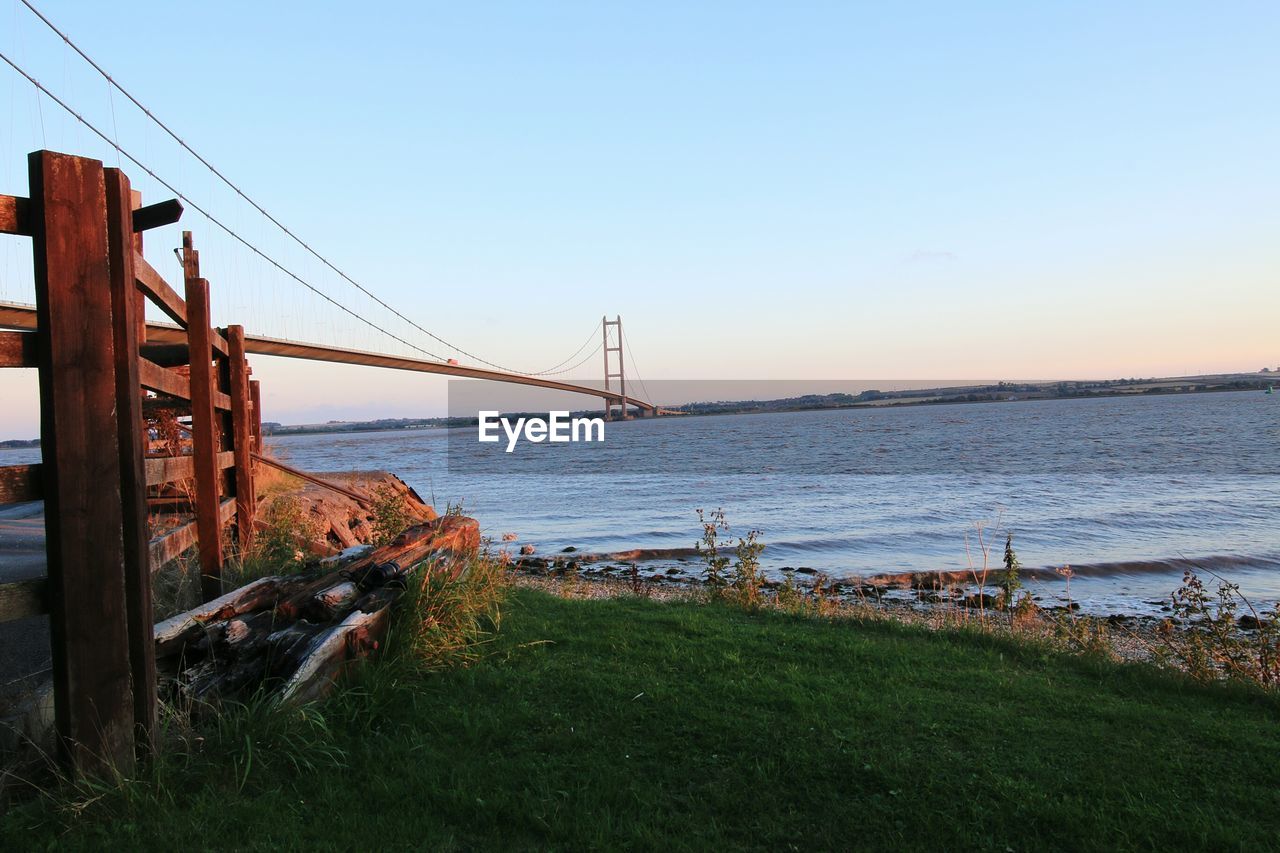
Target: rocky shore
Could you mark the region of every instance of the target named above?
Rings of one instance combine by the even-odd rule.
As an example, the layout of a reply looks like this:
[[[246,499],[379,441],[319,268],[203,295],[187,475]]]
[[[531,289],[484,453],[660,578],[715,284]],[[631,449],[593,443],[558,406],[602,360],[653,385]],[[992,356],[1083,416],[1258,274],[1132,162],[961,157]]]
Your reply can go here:
[[[789,570],[794,588],[809,600],[817,600],[833,615],[881,618],[933,628],[978,625],[1079,650],[1102,651],[1122,660],[1174,662],[1169,653],[1178,636],[1201,628],[1171,615],[1096,614],[1080,612],[1079,604],[1042,606],[1037,602],[1016,616],[999,608],[998,590],[992,582],[980,593],[967,573],[896,573],[855,580],[832,580],[813,569],[801,568]],[[701,564],[689,558],[693,551],[656,554],[639,550],[609,554],[581,554],[571,547],[551,557],[536,556],[526,551],[509,559],[509,571],[514,583],[571,598],[603,598],[637,595],[658,600],[700,598],[708,593]],[[763,579],[762,588],[775,607],[783,581]],[[1242,616],[1239,633],[1247,638],[1257,626]]]

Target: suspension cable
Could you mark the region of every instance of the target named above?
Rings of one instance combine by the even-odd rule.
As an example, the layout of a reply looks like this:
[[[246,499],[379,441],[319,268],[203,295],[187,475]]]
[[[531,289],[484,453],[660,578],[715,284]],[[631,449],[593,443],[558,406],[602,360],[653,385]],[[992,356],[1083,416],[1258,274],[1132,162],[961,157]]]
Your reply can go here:
[[[635,372],[635,377],[645,395],[645,399],[650,403],[654,403],[653,399],[650,395],[640,374],[633,354],[629,344],[629,336],[623,335],[623,346],[625,347],[627,355]]]
[[[485,359],[450,342],[420,325],[370,291],[298,236],[247,194],[189,145],[117,81],[42,13],[30,0],[20,0],[26,7],[85,61],[113,87],[119,91],[161,129],[229,188],[310,254],[335,273],[385,309],[417,330],[449,348],[468,358],[504,372],[530,376],[543,375],[551,371],[529,372],[503,366]],[[64,108],[92,130],[98,131],[63,104]],[[5,57],[6,61],[39,87],[37,82]],[[209,214],[201,210],[206,217],[216,222]],[[560,363],[564,363],[575,357],[576,353]],[[421,352],[428,352],[413,345],[408,344]],[[113,147],[128,156],[118,145]],[[141,168],[147,168],[130,157]],[[172,192],[178,192],[166,183]]]
[[[439,361],[447,360],[441,356],[424,349],[391,332],[340,303],[274,259],[214,216],[113,141],[104,133],[73,109],[1,51],[0,58],[73,117],[109,145],[144,171],[155,180],[222,230],[263,259],[334,306],[378,331],[413,349]]]

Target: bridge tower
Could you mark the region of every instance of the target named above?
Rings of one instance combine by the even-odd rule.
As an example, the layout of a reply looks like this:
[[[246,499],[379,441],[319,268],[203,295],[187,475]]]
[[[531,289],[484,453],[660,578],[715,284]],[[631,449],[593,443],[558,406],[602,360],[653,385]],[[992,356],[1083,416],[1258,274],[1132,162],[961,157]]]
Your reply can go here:
[[[623,351],[623,332],[620,314],[614,321],[609,321],[606,316],[602,317],[602,329],[604,364],[604,390],[611,390],[611,380],[617,379],[619,392],[621,396],[621,419],[628,420],[628,412]],[[606,421],[612,420],[614,403],[606,399],[604,411],[604,417]],[[616,346],[609,346],[609,326],[616,327]],[[616,353],[617,373],[611,372],[610,352]]]

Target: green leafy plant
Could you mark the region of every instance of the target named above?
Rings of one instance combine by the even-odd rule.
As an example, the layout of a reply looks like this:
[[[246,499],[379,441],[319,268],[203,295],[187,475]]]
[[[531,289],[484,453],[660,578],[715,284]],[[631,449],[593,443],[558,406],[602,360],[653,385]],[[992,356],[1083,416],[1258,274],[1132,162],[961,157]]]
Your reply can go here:
[[[712,595],[718,597],[722,594],[728,582],[726,571],[730,563],[730,558],[721,555],[720,550],[722,544],[720,536],[730,530],[722,508],[707,513],[702,509],[697,509],[697,515],[703,530],[701,541],[695,542],[695,550],[703,559],[706,565],[705,582]]]
[[[739,538],[735,550],[734,574],[729,588],[735,603],[752,610],[758,609],[761,604],[761,589],[763,581],[759,564],[759,557],[765,546],[759,539],[761,531],[752,529],[745,538]]]
[[[705,584],[713,598],[724,598],[749,609],[758,609],[762,602],[763,579],[759,563],[759,557],[765,546],[759,539],[761,531],[753,529],[743,538],[739,538],[734,549],[734,557],[730,558],[721,551],[729,544],[723,537],[730,529],[722,508],[708,513],[698,508],[697,515],[703,530],[701,539],[695,543],[695,548],[706,564]]]
[[[305,563],[309,546],[323,535],[321,522],[312,516],[295,497],[284,495],[275,498],[262,509],[257,517],[259,522],[252,547],[240,556],[239,561],[231,566],[227,579],[230,589],[259,577],[297,572]]]
[[[1007,533],[1003,559],[1004,572],[1000,584],[1003,595],[1004,606],[1011,609],[1016,603],[1016,595],[1022,586],[1020,575],[1021,565],[1013,546],[1013,533]]]
[[[777,589],[776,596],[777,604],[785,611],[794,615],[798,615],[804,612],[805,598],[800,588],[796,583],[794,570],[784,570],[784,583]]]
[[[1280,633],[1276,618],[1261,614],[1239,590],[1239,586],[1215,575],[1217,590],[1211,593],[1196,571],[1188,569],[1184,574],[1183,583],[1172,595],[1173,614],[1188,626],[1185,631],[1166,631],[1162,636],[1167,653],[1192,676],[1205,682],[1223,677],[1256,683],[1272,690],[1280,686]]]
[[[387,544],[415,521],[406,504],[403,495],[391,485],[384,483],[373,490],[374,497],[371,508],[373,533],[372,544],[378,547]]]

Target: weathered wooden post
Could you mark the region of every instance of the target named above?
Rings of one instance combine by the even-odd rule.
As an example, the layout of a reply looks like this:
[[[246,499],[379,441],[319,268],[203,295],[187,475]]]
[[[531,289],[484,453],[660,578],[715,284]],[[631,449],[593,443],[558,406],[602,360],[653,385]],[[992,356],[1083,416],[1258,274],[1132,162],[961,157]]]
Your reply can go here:
[[[236,503],[236,526],[238,543],[242,551],[246,551],[252,546],[254,515],[254,494],[252,482],[252,434],[248,369],[245,347],[244,326],[234,325],[227,328],[229,354],[232,439],[235,466],[234,480]]]
[[[137,332],[136,337],[139,344],[145,343],[147,334],[145,313],[146,303],[146,297],[142,291],[135,287],[134,294],[136,306],[134,310],[137,326]],[[144,242],[143,231],[133,229],[131,224],[132,248],[140,257],[144,252]],[[139,191],[130,189],[130,205],[132,211],[142,207],[142,196]]]
[[[37,317],[41,426],[56,730],[62,755],[77,771],[128,770],[133,766],[135,737],[126,593],[124,519],[121,483],[135,471],[122,472],[111,271],[108,249],[107,204],[104,171],[99,161],[38,150],[29,156],[30,208]]]
[[[261,393],[259,380],[250,380],[250,390],[253,419],[253,451],[260,454],[263,452],[262,433]]]
[[[105,180],[111,305],[113,313],[116,412],[121,474],[120,484],[123,531],[123,549],[130,666],[132,674],[133,714],[138,731],[138,743],[144,752],[153,750],[157,721],[156,679],[153,632],[154,626],[144,459],[146,436],[139,379],[139,331],[146,329],[134,271],[134,254],[140,240],[133,227],[133,212],[138,194],[131,192],[129,178],[117,168],[104,169]]]
[[[208,281],[200,278],[198,252],[194,249],[191,232],[183,232],[183,255],[191,395],[193,464],[195,477],[195,511],[200,562],[202,596],[207,601],[222,595],[221,584],[223,557],[219,514],[220,506],[217,430],[214,407],[215,378]]]

